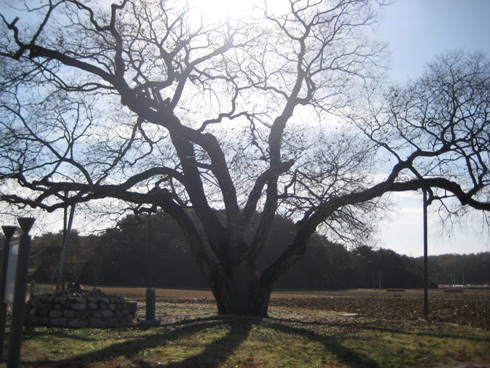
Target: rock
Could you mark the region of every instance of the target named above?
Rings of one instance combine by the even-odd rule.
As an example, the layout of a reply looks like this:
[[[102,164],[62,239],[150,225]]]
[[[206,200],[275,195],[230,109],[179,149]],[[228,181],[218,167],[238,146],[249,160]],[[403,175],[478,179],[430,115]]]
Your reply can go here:
[[[134,316],[136,314],[137,308],[137,302],[126,302],[126,308],[129,312],[130,313]]]
[[[49,317],[52,318],[58,318],[62,316],[64,314],[59,310],[54,309],[49,312]]]
[[[102,317],[102,313],[99,311],[93,311],[92,314],[93,317],[97,319],[103,318]]]
[[[116,310],[114,313],[114,317],[117,319],[120,319],[124,317],[124,315],[120,310]]]
[[[87,309],[87,304],[76,302],[78,303],[75,303],[71,304],[71,309],[77,310],[78,311],[82,311]]]
[[[73,310],[65,310],[64,313],[64,317],[68,319],[74,319],[75,317],[76,312]]]
[[[101,319],[95,318],[90,318],[89,323],[90,327],[97,328],[101,328],[106,327],[109,325],[108,322],[100,320]]]
[[[92,314],[92,312],[87,310],[88,311],[77,311],[75,314],[75,318],[77,319],[84,320],[88,320],[88,319]]]
[[[77,319],[71,320],[73,321],[68,322],[68,327],[76,328],[80,328],[87,327],[88,323],[84,321]]]
[[[103,318],[109,318],[113,317],[113,312],[109,310],[105,310],[101,312],[102,319]]]
[[[65,327],[66,325],[66,319],[64,318],[54,318],[49,320],[50,325],[56,327]]]
[[[96,291],[79,290],[79,291],[68,290],[56,293],[32,296],[26,304],[25,324],[59,327],[66,327],[79,328],[90,327],[95,328],[112,326],[116,327],[119,326],[132,324],[133,319],[123,298],[102,293],[100,290]]]
[[[38,310],[37,308],[33,308],[29,311],[29,315],[31,318],[36,316],[38,314]]]

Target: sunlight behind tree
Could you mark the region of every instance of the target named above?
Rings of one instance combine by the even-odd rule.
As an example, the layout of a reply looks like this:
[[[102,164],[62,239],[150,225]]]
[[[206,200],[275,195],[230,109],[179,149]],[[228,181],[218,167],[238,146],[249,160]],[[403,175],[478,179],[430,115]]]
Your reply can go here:
[[[488,185],[488,123],[481,125],[479,117],[488,114],[488,94],[482,94],[480,102],[473,93],[464,105],[471,109],[479,102],[474,124],[463,116],[461,122],[441,120],[441,104],[430,105],[431,119],[420,126],[417,107],[424,98],[410,100],[412,88],[383,98],[393,106],[363,104],[362,91],[376,84],[384,64],[384,48],[366,37],[384,0],[283,1],[289,5],[289,12],[257,11],[251,18],[205,24],[194,21],[186,3],[170,0],[125,0],[103,11],[82,0],[61,0],[44,4],[42,22],[26,30],[10,17],[2,17],[0,24],[0,93],[0,135],[0,184],[15,181],[11,191],[2,193],[4,202],[17,207],[32,206],[50,211],[109,198],[121,201],[140,214],[161,209],[176,221],[184,234],[198,266],[212,290],[220,313],[266,315],[273,286],[306,252],[308,241],[321,226],[331,240],[363,246],[369,241],[386,193],[430,189],[433,200],[444,201],[451,192],[462,204],[488,211],[490,204],[479,195]],[[284,252],[271,263],[261,263],[275,216],[286,215],[296,224],[283,242]],[[350,126],[325,124],[325,117],[334,116],[345,121],[350,111],[369,105]],[[383,148],[392,157],[385,176],[373,175]],[[467,81],[479,91],[488,89],[488,68]],[[465,166],[472,181],[464,183],[454,170],[455,157]],[[402,96],[416,107],[406,116]],[[291,124],[303,117],[304,124]],[[438,91],[440,84],[430,83]]]
[[[221,0],[189,0],[189,5],[191,12],[194,11],[196,18],[202,16],[202,19],[205,24],[220,22],[243,20],[254,15],[255,12],[263,12],[267,7],[267,11],[280,12],[288,11],[289,2],[282,0],[243,0],[239,1]]]
[[[195,15],[202,15],[204,23],[213,23],[217,21],[225,21],[228,19],[237,19],[251,13],[253,4],[248,1],[239,1],[217,0],[189,0],[190,9],[199,12]]]

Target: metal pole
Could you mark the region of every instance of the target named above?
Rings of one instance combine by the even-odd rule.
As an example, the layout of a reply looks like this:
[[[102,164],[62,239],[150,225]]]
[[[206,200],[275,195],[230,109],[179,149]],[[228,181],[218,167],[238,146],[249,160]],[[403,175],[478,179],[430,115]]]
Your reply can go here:
[[[66,258],[69,238],[73,222],[74,213],[75,209],[75,205],[73,204],[70,211],[69,218],[67,220],[67,208],[65,208],[64,218],[63,235],[63,243],[59,269],[56,289],[57,291],[65,289],[64,270],[65,272]]]
[[[424,316],[425,320],[428,320],[428,235],[427,212],[427,192],[425,188],[423,190],[423,226],[424,248]]]
[[[8,306],[4,299],[5,298],[7,275],[7,271],[9,255],[10,245],[10,241],[14,234],[17,228],[14,226],[2,226],[5,237],[3,247],[1,263],[0,284],[0,365],[4,359],[4,348],[5,334],[6,324],[7,310]]]
[[[19,241],[19,249],[15,282],[12,316],[11,330],[7,362],[7,368],[16,368],[20,366],[20,358],[24,319],[26,295],[29,258],[31,238],[29,232],[35,220],[32,218],[19,218],[18,221],[22,231]]]
[[[148,212],[148,235],[147,250],[146,254],[147,258],[147,285],[148,289],[153,287],[152,272],[152,221],[152,216],[151,212],[152,211]]]

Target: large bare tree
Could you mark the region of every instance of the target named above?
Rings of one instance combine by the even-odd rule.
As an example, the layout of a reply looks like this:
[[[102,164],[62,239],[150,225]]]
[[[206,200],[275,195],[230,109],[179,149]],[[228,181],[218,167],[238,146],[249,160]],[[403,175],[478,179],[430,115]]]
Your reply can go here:
[[[376,16],[381,1],[355,0],[283,1],[285,8],[258,6],[246,17],[208,24],[180,1],[134,0],[120,1],[105,7],[98,2],[67,0],[49,0],[28,9],[17,18],[9,12],[2,13],[1,38],[0,175],[3,203],[53,210],[108,197],[148,210],[160,208],[173,217],[184,232],[200,271],[204,274],[215,297],[219,313],[267,315],[273,283],[304,255],[308,238],[321,226],[328,235],[353,241],[368,234],[371,218],[383,194],[393,191],[431,190],[433,200],[443,198],[439,191],[456,196],[462,204],[488,211],[490,202],[482,196],[488,183],[488,65],[481,59],[456,73],[446,75],[452,59],[434,68],[448,84],[438,84],[438,79],[430,80],[434,92],[424,99],[424,83],[416,84],[421,94],[415,97],[416,89],[393,91],[380,103],[370,100],[360,116],[355,114],[363,90],[372,91],[382,64],[382,48],[365,37]],[[257,266],[276,214],[287,215],[296,220],[296,230],[274,263]],[[396,159],[383,165],[386,175],[377,174],[377,159],[387,157],[382,148]],[[252,237],[248,236],[255,215],[260,215]],[[456,84],[457,79],[467,81],[470,86]]]

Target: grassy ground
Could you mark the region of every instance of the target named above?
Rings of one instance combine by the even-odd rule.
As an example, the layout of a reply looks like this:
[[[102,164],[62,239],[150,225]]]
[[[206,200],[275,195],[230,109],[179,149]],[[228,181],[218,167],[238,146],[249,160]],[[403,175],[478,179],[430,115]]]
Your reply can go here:
[[[137,325],[130,327],[111,329],[61,329],[38,327],[25,329],[22,356],[22,367],[253,367],[460,367],[473,363],[472,367],[490,367],[490,331],[480,328],[442,323],[345,316],[349,310],[334,312],[319,308],[300,307],[301,303],[272,306],[269,318],[221,317],[216,315],[215,306],[209,302],[210,295],[205,292],[171,291],[157,290],[157,316],[162,326],[149,328]],[[144,290],[128,289],[117,289],[118,294],[125,294],[127,300],[141,300]],[[294,293],[287,298],[299,299],[312,297]],[[144,318],[143,303],[139,303],[138,318]],[[281,294],[278,300],[285,300],[285,294]]]

